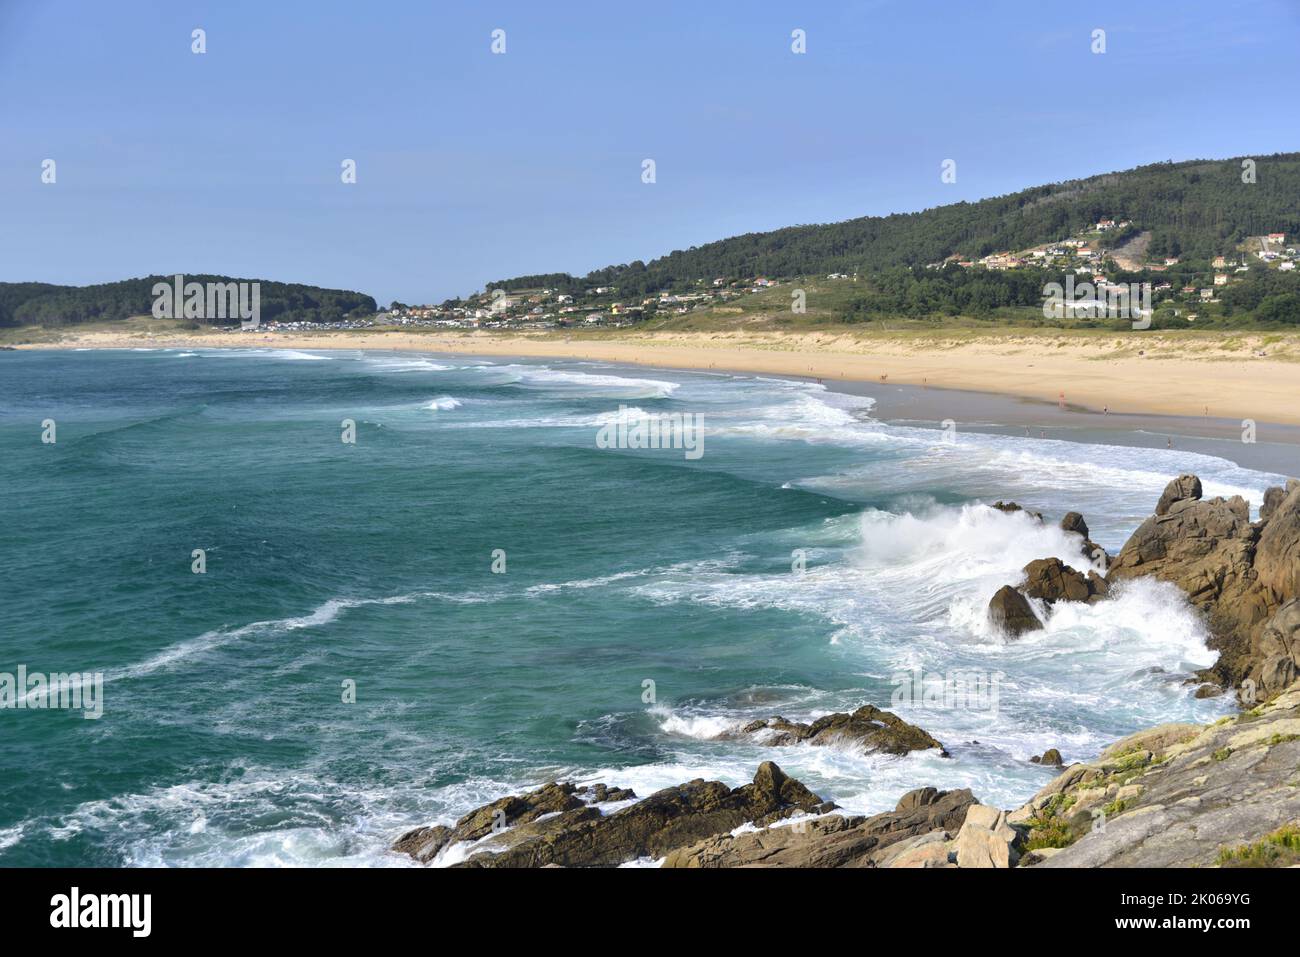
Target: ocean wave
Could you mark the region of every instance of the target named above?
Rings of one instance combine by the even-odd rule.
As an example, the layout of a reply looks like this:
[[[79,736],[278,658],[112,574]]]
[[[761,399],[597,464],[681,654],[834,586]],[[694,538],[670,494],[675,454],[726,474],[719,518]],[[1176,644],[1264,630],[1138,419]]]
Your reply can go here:
[[[656,706],[648,710],[665,734],[678,735],[699,740],[717,740],[725,734],[737,731],[744,723],[735,716],[692,714],[680,714],[669,708],[662,706]]]
[[[582,590],[603,587],[630,580],[663,575],[671,575],[720,571],[733,566],[740,559],[736,554],[720,558],[678,563],[664,566],[657,566],[625,571],[584,579],[578,579],[555,583],[542,583],[530,586],[524,590],[526,595],[533,596],[569,590]]]
[[[288,361],[330,361],[333,357],[299,350],[272,348],[257,348],[212,348],[196,350],[198,356],[205,358],[219,358],[228,359],[249,358]]]
[[[783,612],[827,623],[829,642],[839,645],[847,667],[877,690],[844,700],[817,702],[816,715],[872,703],[888,708],[898,677],[920,668],[942,674],[954,669],[1004,675],[1002,710],[991,715],[955,710],[901,714],[945,742],[975,739],[1010,761],[1072,739],[1082,758],[1129,728],[1171,720],[1210,720],[1224,705],[1195,699],[1184,678],[1215,661],[1204,625],[1179,590],[1163,583],[1142,581],[1117,587],[1113,599],[1094,604],[1058,603],[1046,617],[1046,628],[1010,642],[992,629],[986,616],[989,599],[999,587],[1023,580],[1022,567],[1033,559],[1055,556],[1080,569],[1096,568],[1081,552],[1082,537],[1016,512],[1009,514],[981,505],[938,507],[920,515],[864,511],[857,545],[811,555],[805,572],[745,573],[719,571],[661,578],[636,584],[633,592],[650,601]],[[661,730],[689,738],[710,736],[722,727],[774,711],[727,707],[675,709],[662,717]],[[791,720],[807,720],[815,709],[780,708]],[[1078,735],[1080,707],[1100,717]],[[1071,688],[1080,700],[1068,701],[1060,689]]]
[[[364,357],[364,362],[367,367],[383,373],[438,372],[455,370],[459,367],[441,364],[428,359],[405,357],[380,357],[368,355]]]
[[[490,367],[498,373],[507,369],[518,370],[518,384],[535,391],[563,395],[570,398],[670,398],[679,387],[677,382],[639,378],[628,376],[557,370],[547,367],[522,366],[504,367]]]
[[[374,598],[339,598],[327,600],[305,615],[253,622],[236,628],[211,630],[192,638],[171,645],[141,662],[105,672],[104,683],[126,679],[139,678],[236,641],[253,637],[274,637],[303,629],[328,625],[350,609],[374,605],[407,604],[423,600],[435,600],[453,603],[472,604],[490,602],[495,598],[485,593],[454,594],[432,591],[421,591],[407,594]]]
[[[197,866],[208,867],[374,866],[398,867],[419,866],[411,859],[387,852],[388,844],[409,817],[400,808],[407,796],[401,789],[340,783],[309,769],[286,772],[280,769],[235,767],[214,779],[194,779],[85,802],[64,814],[32,818],[19,825],[25,839],[38,833],[58,842],[85,834],[120,857],[123,867]]]

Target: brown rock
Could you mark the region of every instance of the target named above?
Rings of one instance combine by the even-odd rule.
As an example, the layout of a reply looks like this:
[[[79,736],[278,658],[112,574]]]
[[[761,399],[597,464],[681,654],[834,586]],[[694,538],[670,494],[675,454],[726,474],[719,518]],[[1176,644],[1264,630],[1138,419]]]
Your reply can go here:
[[[1060,526],[1065,532],[1073,532],[1082,535],[1085,539],[1089,538],[1089,529],[1081,513],[1070,511],[1061,519]]]
[[[1063,766],[1063,759],[1058,749],[1048,749],[1040,756],[1035,756],[1030,759],[1031,763],[1041,764],[1049,766],[1059,767]]]
[[[536,820],[495,834],[478,845],[466,860],[457,866],[472,867],[613,866],[643,857],[662,857],[673,850],[732,830],[745,822],[763,826],[798,812],[823,813],[835,808],[786,775],[773,762],[763,762],[750,785],[731,789],[721,782],[698,780],[660,791],[628,807],[604,816],[596,806],[585,805],[542,820]]]
[[[1285,487],[1267,490],[1258,523],[1250,521],[1248,504],[1241,498],[1201,500],[1201,484],[1195,476],[1181,476],[1168,485],[1153,515],[1134,532],[1110,568],[1108,580],[1113,581],[1148,575],[1176,584],[1203,613],[1211,633],[1210,647],[1220,653],[1215,666],[1201,677],[1222,687],[1237,687],[1242,697],[1254,701],[1277,694],[1297,673],[1298,661],[1292,650],[1292,612],[1282,615],[1283,606],[1300,596],[1300,482],[1289,480]]]
[[[1249,680],[1254,682],[1253,693],[1243,703],[1249,705],[1277,694],[1293,682],[1300,671],[1300,599],[1292,599],[1282,606],[1264,626],[1254,647],[1255,663],[1249,674]]]
[[[440,825],[416,828],[400,836],[390,849],[400,853],[405,853],[426,864],[445,848],[454,843],[479,840],[494,833],[529,824],[544,816],[587,809],[588,801],[595,803],[626,800],[636,796],[630,789],[609,788],[602,783],[580,788],[568,782],[549,784],[520,796],[508,796],[478,808],[459,819],[454,827]]]
[[[1008,514],[1018,512],[1022,512],[1039,523],[1042,523],[1043,519],[1041,512],[1031,511],[1023,508],[1014,502],[1004,502],[999,500],[990,507]]]
[[[912,852],[922,843],[942,843],[961,828],[969,808],[976,803],[970,790],[943,792],[927,787],[905,794],[894,811],[869,817],[831,815],[821,818],[737,835],[723,834],[668,854],[663,867],[823,867],[828,868],[892,866],[893,848],[902,842],[916,842],[897,851]],[[932,850],[916,856],[930,860],[930,867],[947,861],[947,851]],[[909,858],[903,866],[925,866]]]
[[[1300,596],[1300,484],[1296,484],[1286,495],[1276,502],[1259,536],[1253,567],[1258,574],[1260,583],[1271,590],[1279,602]]]
[[[1155,512],[1157,516],[1166,514],[1175,503],[1188,500],[1199,500],[1202,495],[1202,483],[1196,475],[1184,474],[1173,480],[1167,485],[1157,504]]]
[[[1259,514],[1261,521],[1267,521],[1284,499],[1286,495],[1285,489],[1279,487],[1270,487],[1265,492]]]
[[[406,854],[423,863],[427,863],[451,842],[452,829],[441,824],[430,827],[419,827],[402,834],[391,847],[393,851]]]
[[[1082,515],[1077,512],[1069,512],[1061,519],[1060,526],[1063,531],[1080,535],[1083,539],[1079,549],[1082,556],[1093,562],[1101,562],[1103,568],[1108,567],[1110,558],[1106,550],[1089,538],[1089,529]]]
[[[805,742],[815,746],[857,744],[865,750],[900,755],[916,750],[942,749],[943,745],[922,729],[905,721],[894,714],[866,704],[852,713],[835,713],[823,716],[808,724],[796,723],[779,716],[752,722],[740,730],[742,734],[765,733],[765,743],[781,746]]]
[[[1025,566],[1026,582],[1018,589],[1029,598],[1037,598],[1051,604],[1057,601],[1087,601],[1092,594],[1088,579],[1081,573],[1056,558],[1046,558],[1032,561]]]
[[[989,618],[992,624],[1013,638],[1041,628],[1042,624],[1024,595],[1008,584],[1002,587],[992,598],[989,605]]]

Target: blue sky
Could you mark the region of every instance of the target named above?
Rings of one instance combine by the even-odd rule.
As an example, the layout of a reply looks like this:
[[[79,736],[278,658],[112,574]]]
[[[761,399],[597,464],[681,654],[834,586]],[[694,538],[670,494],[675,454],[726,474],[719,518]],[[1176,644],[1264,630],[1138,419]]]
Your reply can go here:
[[[0,0],[0,281],[99,282],[155,273],[207,272],[362,290],[385,303],[439,301],[513,274],[593,268],[657,255],[742,232],[923,208],[1161,160],[1262,154],[1300,149],[1300,97],[1295,82],[1300,20],[1298,0],[1107,2],[836,2],[470,3],[453,0],[339,2]],[[343,159],[357,161],[357,184],[339,181]],[[207,53],[191,53],[193,29],[207,30]],[[944,159],[957,160],[957,183],[939,181]],[[42,160],[57,161],[57,183],[41,183]],[[790,34],[806,30],[807,54],[792,54]],[[1089,50],[1095,28],[1106,30],[1106,54]],[[489,49],[496,28],[506,30],[506,54]],[[641,182],[645,158],[655,159],[657,183]]]

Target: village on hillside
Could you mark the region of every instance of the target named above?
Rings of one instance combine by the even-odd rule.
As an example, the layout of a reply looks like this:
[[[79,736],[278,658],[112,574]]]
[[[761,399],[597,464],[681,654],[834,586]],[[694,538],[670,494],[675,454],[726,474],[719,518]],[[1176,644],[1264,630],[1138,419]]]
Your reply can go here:
[[[1177,306],[1188,307],[1217,303],[1219,290],[1241,280],[1253,264],[1288,272],[1296,270],[1297,246],[1286,244],[1286,233],[1278,232],[1250,238],[1233,251],[1215,256],[1207,265],[1204,261],[1183,261],[1178,257],[1164,257],[1156,262],[1142,260],[1151,233],[1137,231],[1129,221],[1103,219],[1071,238],[1015,252],[998,252],[973,261],[955,256],[927,268],[939,268],[954,262],[963,268],[1002,270],[1031,267],[1048,268],[1083,277],[1094,285],[1099,298],[1126,289],[1106,274],[1122,271],[1178,274],[1179,280],[1153,282],[1151,289],[1153,302],[1171,301]],[[1193,323],[1198,314],[1176,309],[1175,314]],[[1124,243],[1108,243],[1112,235],[1132,236]]]
[[[546,288],[514,291],[490,290],[466,300],[439,305],[407,306],[396,304],[376,319],[390,325],[470,329],[504,329],[525,326],[536,329],[580,327],[626,327],[654,316],[662,317],[683,314],[777,286],[780,282],[764,277],[743,279],[718,278],[709,283],[700,282],[698,291],[676,292],[666,290],[656,295],[623,300],[614,286],[594,286],[581,296]]]
[[[1106,218],[1071,237],[1022,250],[997,252],[973,260],[954,255],[925,268],[940,269],[955,265],[963,269],[996,271],[1035,268],[1067,274],[1092,284],[1099,300],[1130,288],[1116,278],[1121,273],[1168,274],[1151,284],[1151,302],[1172,308],[1171,315],[1192,324],[1201,316],[1197,310],[1218,304],[1220,290],[1244,279],[1254,266],[1288,272],[1296,270],[1297,250],[1280,231],[1256,237],[1207,261],[1162,257],[1152,262],[1145,255],[1150,233],[1137,230],[1129,221]],[[471,330],[586,328],[616,328],[632,326],[651,318],[673,318],[724,304],[783,285],[794,285],[809,277],[758,277],[698,279],[689,290],[664,290],[655,295],[623,298],[615,286],[599,285],[578,293],[548,288],[513,290],[491,289],[462,300],[451,300],[438,305],[395,304],[373,316],[331,325],[310,322],[264,323],[263,328],[272,331],[306,331],[318,328],[368,329],[386,327]],[[828,282],[858,283],[860,275],[836,272],[823,277]]]

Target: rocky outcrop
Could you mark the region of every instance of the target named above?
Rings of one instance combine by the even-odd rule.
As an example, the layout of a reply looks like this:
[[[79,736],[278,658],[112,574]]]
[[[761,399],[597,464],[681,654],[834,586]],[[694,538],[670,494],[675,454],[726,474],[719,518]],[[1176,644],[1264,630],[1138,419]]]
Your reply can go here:
[[[1044,521],[1041,512],[1027,510],[1023,508],[1015,502],[1004,502],[1000,500],[991,505],[992,508],[1007,514],[1022,512],[1040,524]]]
[[[522,797],[506,798],[465,815],[448,836],[435,828],[417,829],[401,836],[393,847],[427,864],[442,850],[461,840],[473,842],[457,866],[472,867],[613,866],[645,857],[661,858],[673,850],[751,823],[762,827],[799,812],[824,814],[835,808],[786,775],[772,761],[761,764],[751,784],[732,789],[720,782],[698,779],[657,793],[606,815],[596,803],[568,800],[580,793],[569,784],[553,784]],[[523,813],[514,820],[497,812],[508,807]],[[439,850],[428,850],[440,840]]]
[[[1015,866],[1019,858],[1019,852],[1014,847],[1021,835],[1007,822],[1007,812],[999,809],[982,805],[975,805],[970,808],[953,847],[956,865],[965,868],[1006,868]]]
[[[1052,748],[1047,750],[1040,756],[1035,756],[1030,758],[1031,763],[1059,767],[1063,766],[1063,760],[1059,750]]]
[[[1080,549],[1082,555],[1090,561],[1101,562],[1104,567],[1108,566],[1110,558],[1104,549],[1090,539],[1090,531],[1081,513],[1071,511],[1064,515],[1059,525],[1064,532],[1081,535],[1082,541]]]
[[[541,788],[520,796],[509,796],[476,809],[458,820],[454,828],[443,825],[416,828],[401,835],[391,848],[395,851],[407,854],[424,863],[433,860],[440,851],[454,843],[477,841],[497,831],[532,822],[543,816],[583,809],[592,804],[621,801],[636,798],[630,789],[610,788],[603,784],[580,788],[570,783],[549,783]]]
[[[1105,579],[1090,570],[1087,575],[1053,557],[1032,561],[1023,568],[1025,580],[1019,587],[1007,585],[998,590],[990,601],[988,615],[992,624],[1013,638],[1042,627],[1042,622],[1029,599],[1036,599],[1049,606],[1060,601],[1096,602],[1109,594],[1109,585]]]
[[[1269,489],[1260,521],[1251,523],[1248,503],[1241,498],[1203,500],[1201,482],[1195,475],[1182,475],[1168,484],[1153,514],[1132,535],[1110,567],[1107,580],[1114,582],[1147,575],[1176,584],[1205,616],[1211,635],[1210,648],[1219,651],[1218,663],[1204,676],[1224,687],[1236,687],[1249,704],[1280,691],[1289,675],[1284,661],[1292,647],[1278,641],[1280,630],[1269,632],[1267,626],[1285,603],[1300,596],[1300,484],[1292,479],[1285,489]]]
[[[951,866],[953,836],[963,828],[969,811],[979,806],[969,789],[942,791],[924,787],[904,795],[893,811],[868,817],[833,815],[736,834],[722,834],[668,854],[663,867],[711,868],[730,867],[807,867],[830,868]]]
[[[990,602],[988,613],[991,624],[1009,636],[1014,638],[1042,627],[1042,622],[1034,611],[1027,598],[1012,586],[1006,585],[996,592]]]
[[[1272,487],[1267,489],[1264,495],[1259,514],[1261,521],[1266,521],[1273,515],[1277,508],[1285,498],[1286,492],[1283,488],[1277,487]]]
[[[1172,506],[1182,501],[1195,501],[1202,498],[1202,483],[1196,475],[1184,474],[1173,480],[1167,485],[1156,505],[1155,514],[1159,516],[1167,514]]]
[[[868,704],[851,713],[835,713],[823,716],[808,724],[792,722],[780,716],[753,721],[737,731],[723,736],[759,735],[765,744],[780,746],[796,744],[847,746],[860,748],[865,751],[902,755],[918,750],[936,749],[943,750],[942,744],[922,729],[905,721],[894,714]]]
[[[1071,511],[1061,518],[1060,526],[1064,531],[1077,533],[1087,539],[1089,535],[1089,529],[1081,513]]]
[[[1007,816],[1007,822],[1025,830],[1023,864],[1048,867],[1185,867],[1221,864],[1252,855],[1249,849],[1268,842],[1270,836],[1300,817],[1300,684],[1293,684],[1269,703],[1204,727],[1184,724],[1164,725],[1131,735],[1107,749],[1094,761],[1072,765],[1024,805]]]
[[[1275,496],[1275,506],[1267,516],[1261,518],[1262,527],[1253,565],[1261,584],[1283,600],[1300,597],[1300,482],[1292,480],[1287,483],[1285,494]]]
[[[1254,681],[1266,696],[1270,690],[1290,685],[1300,673],[1300,599],[1292,599],[1282,606],[1264,626],[1257,641],[1251,647],[1256,657],[1247,681]]]
[[[1107,589],[1105,579],[1092,573],[1086,575],[1053,557],[1030,561],[1023,570],[1027,580],[1018,588],[1026,597],[1039,599],[1050,605],[1058,601],[1095,601],[1105,596]]]

